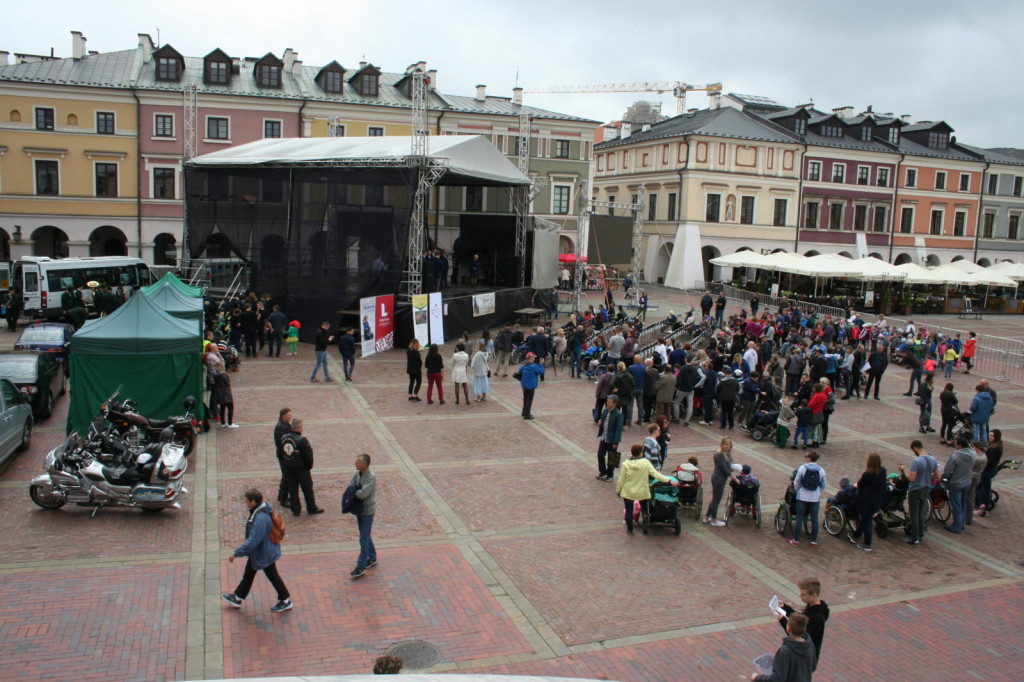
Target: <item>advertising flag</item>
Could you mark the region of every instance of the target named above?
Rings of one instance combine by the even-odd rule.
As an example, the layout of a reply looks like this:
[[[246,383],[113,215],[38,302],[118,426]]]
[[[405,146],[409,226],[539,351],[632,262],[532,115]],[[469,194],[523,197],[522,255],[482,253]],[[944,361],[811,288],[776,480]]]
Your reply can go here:
[[[444,337],[442,309],[442,294],[438,292],[429,293],[429,320],[430,342],[438,344],[439,346],[444,344]]]
[[[394,345],[394,295],[376,296],[375,340],[375,352],[381,352],[393,349]]]
[[[421,294],[412,296],[412,307],[414,327],[414,336],[422,346],[426,346],[430,343],[429,327],[430,325],[427,294]]]

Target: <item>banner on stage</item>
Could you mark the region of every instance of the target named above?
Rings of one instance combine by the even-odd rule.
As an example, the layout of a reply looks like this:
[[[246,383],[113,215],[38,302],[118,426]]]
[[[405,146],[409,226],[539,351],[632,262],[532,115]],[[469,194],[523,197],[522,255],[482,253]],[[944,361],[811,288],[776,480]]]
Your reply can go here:
[[[493,314],[495,311],[495,292],[490,293],[473,295],[473,317],[484,315]]]
[[[442,308],[448,306],[442,306],[442,294],[438,292],[429,293],[429,320],[430,342],[438,344],[439,346],[444,344],[444,337]]]
[[[427,346],[430,342],[430,336],[429,331],[430,323],[427,294],[420,294],[412,296],[412,305],[414,328],[414,336],[422,346]]]

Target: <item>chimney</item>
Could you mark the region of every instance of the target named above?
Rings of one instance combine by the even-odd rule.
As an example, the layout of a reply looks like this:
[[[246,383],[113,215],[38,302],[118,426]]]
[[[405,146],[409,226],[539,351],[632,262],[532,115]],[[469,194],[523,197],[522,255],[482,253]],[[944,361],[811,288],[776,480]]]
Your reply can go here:
[[[361,69],[367,66],[367,62],[365,61],[360,61],[359,64],[359,69]]]
[[[721,91],[709,93],[709,109],[719,109],[721,106]]]
[[[437,76],[436,77],[437,71],[436,69],[432,69],[427,72],[427,76],[429,80],[428,90],[436,90]]]
[[[649,123],[643,123],[641,132],[648,132],[651,128],[651,124]]]
[[[96,50],[89,50],[88,53],[89,56],[95,56],[99,54],[100,53]]]
[[[426,73],[427,69],[426,70],[427,63],[424,61],[420,61],[416,64],[416,68],[421,71],[425,73]]]
[[[841,118],[848,118],[852,117],[854,109],[852,106],[845,106],[841,107],[832,109],[832,113],[836,114]]]
[[[138,34],[139,40],[139,47],[142,51],[142,62],[147,63],[151,61],[155,46],[150,35],[148,34],[142,33]]]
[[[286,48],[283,55],[283,66],[285,72],[291,71],[295,60],[297,57],[297,53],[290,48]]]
[[[513,90],[513,99],[512,97],[513,104],[522,105],[523,101],[523,88],[519,87],[515,87]]]
[[[10,53],[7,51],[0,51],[0,66],[5,66],[9,65],[9,59]]]
[[[904,115],[900,115],[900,120],[905,124],[909,124],[911,121],[911,115],[907,114],[902,114]]]
[[[620,137],[623,139],[628,138],[631,134],[631,125],[629,122],[623,121],[621,125],[621,130]]]
[[[298,78],[301,76],[303,68],[303,62],[297,59],[293,59],[292,74],[293,78]]]
[[[604,127],[604,133],[603,138],[605,141],[618,139],[620,136],[620,132],[618,127],[614,124],[609,124]]]
[[[486,85],[476,85],[476,94],[475,99],[478,101],[484,101],[486,98]]]
[[[72,56],[74,60],[79,60],[85,57],[87,53],[86,48],[86,38],[80,31],[72,31]]]

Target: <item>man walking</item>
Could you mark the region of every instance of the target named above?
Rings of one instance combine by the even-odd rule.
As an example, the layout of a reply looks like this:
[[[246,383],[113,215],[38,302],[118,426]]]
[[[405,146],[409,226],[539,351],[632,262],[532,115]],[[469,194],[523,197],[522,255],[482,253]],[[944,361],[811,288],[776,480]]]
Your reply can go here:
[[[377,565],[377,556],[371,533],[376,503],[376,481],[375,474],[370,471],[371,458],[369,454],[359,454],[355,461],[356,473],[350,481],[358,486],[355,497],[362,502],[362,511],[356,515],[359,534],[359,541],[360,551],[356,566],[350,574],[354,580],[363,577],[366,569],[371,568]]]
[[[352,381],[352,377],[354,369],[356,349],[355,332],[354,328],[349,327],[341,337],[338,342],[339,351],[342,359],[343,370],[346,381]]]
[[[965,434],[960,434],[956,440],[957,450],[953,451],[943,469],[943,477],[947,482],[947,487],[952,513],[952,524],[945,527],[948,532],[956,534],[962,533],[965,527],[967,508],[967,493],[970,488],[972,471],[976,454],[970,440]]]
[[[283,335],[286,323],[286,318],[279,305],[274,305],[271,313],[267,318],[267,323],[269,330],[267,334],[268,340],[268,357],[279,357],[281,351]]]
[[[923,541],[925,529],[925,514],[928,509],[932,481],[938,466],[937,460],[926,452],[920,440],[914,440],[911,444],[911,449],[916,454],[910,465],[909,470],[902,462],[898,466],[899,471],[905,475],[909,482],[908,493],[907,497],[910,517],[910,537],[905,541],[911,545],[918,545]]]
[[[322,514],[325,510],[316,506],[311,473],[314,459],[312,447],[303,435],[303,421],[299,419],[293,419],[290,425],[291,431],[282,437],[282,463],[287,478],[288,496],[291,502],[290,507],[294,516],[301,516],[301,506],[299,500],[299,488],[301,487],[308,515]]]
[[[526,354],[526,360],[513,377],[520,380],[523,393],[523,406],[521,414],[523,419],[530,420],[534,419],[532,412],[532,404],[536,388],[538,387],[540,378],[545,374],[545,366],[542,364],[537,364],[537,355],[531,352]]]
[[[500,373],[502,377],[508,377],[508,372],[509,360],[513,345],[512,342],[512,331],[507,321],[501,330],[497,335],[494,342],[494,347],[497,357],[497,363],[495,371],[495,377]]]
[[[622,433],[623,419],[622,413],[619,409],[618,398],[614,395],[609,395],[605,406],[600,416],[599,445],[597,455],[599,471],[596,479],[610,482],[614,476],[615,466],[606,461],[606,455],[617,452]]]
[[[278,502],[280,506],[290,508],[290,503],[288,493],[288,475],[283,460],[284,452],[282,448],[284,438],[291,430],[291,423],[293,419],[293,414],[289,407],[281,407],[279,414],[279,420],[274,429],[274,442],[276,455],[281,473],[279,485]]]
[[[277,592],[278,603],[269,610],[278,613],[291,609],[293,605],[289,592],[278,572],[276,565],[281,556],[280,545],[270,540],[270,533],[272,529],[271,506],[263,500],[262,494],[256,489],[249,489],[243,494],[249,511],[245,529],[245,542],[235,550],[228,560],[232,564],[236,557],[247,557],[244,575],[233,593],[222,593],[222,598],[235,608],[240,608],[250,592],[256,573],[262,570]]]
[[[316,363],[310,378],[311,382],[316,383],[320,381],[316,378],[317,370],[322,367],[326,382],[331,382],[327,361],[327,346],[334,341],[334,336],[330,334],[330,323],[325,321],[322,324],[315,337],[315,351]]]
[[[872,385],[874,385],[874,400],[880,400],[879,395],[880,382],[888,364],[888,357],[885,351],[884,345],[880,343],[875,345],[875,350],[869,355],[868,360],[870,367],[868,371],[868,380],[865,386],[864,393],[865,400],[871,391]]]
[[[16,290],[12,287],[8,291],[3,301],[5,317],[9,331],[16,332],[18,320],[20,316],[22,304],[22,297],[17,294]]]

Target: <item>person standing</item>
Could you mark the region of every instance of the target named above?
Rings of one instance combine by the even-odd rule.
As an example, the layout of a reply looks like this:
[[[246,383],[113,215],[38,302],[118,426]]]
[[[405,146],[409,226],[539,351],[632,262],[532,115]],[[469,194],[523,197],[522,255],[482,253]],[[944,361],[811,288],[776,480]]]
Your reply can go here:
[[[817,659],[812,641],[807,634],[808,618],[801,614],[793,614],[788,620],[785,626],[786,634],[782,644],[775,654],[770,674],[752,674],[750,678],[753,682],[810,682],[817,665]]]
[[[861,549],[868,552],[872,551],[873,517],[885,505],[887,492],[886,484],[887,474],[886,470],[881,464],[880,454],[876,453],[870,453],[867,459],[866,468],[856,486],[858,491],[857,498],[857,508],[859,521],[855,532],[848,533],[848,538]],[[863,540],[862,544],[858,539],[863,535]]]
[[[968,340],[964,344],[961,358],[967,367],[963,374],[970,374],[973,364],[973,359],[975,355],[976,347],[976,332],[970,331]]]
[[[641,419],[645,422],[652,422],[654,415],[654,411],[656,400],[657,388],[657,384],[660,374],[654,366],[654,358],[646,358],[643,362],[645,376],[643,386],[643,410]]]
[[[986,444],[979,441],[975,441],[971,444],[975,454],[969,488],[966,497],[965,525],[972,525],[973,518],[977,513],[976,507],[979,506],[978,497],[978,489],[980,486],[981,477],[987,466],[987,461]]]
[[[311,382],[316,383],[319,381],[316,377],[318,369],[322,367],[326,382],[331,382],[332,380],[329,374],[327,359],[327,346],[334,341],[334,336],[330,334],[330,323],[325,321],[322,324],[315,337],[315,352],[316,362],[310,378]]]
[[[534,419],[532,412],[532,405],[535,392],[545,372],[545,365],[537,363],[537,355],[531,352],[526,354],[526,359],[514,376],[520,381],[523,394],[523,406],[521,414],[522,418],[528,420]]]
[[[899,472],[906,477],[909,482],[907,498],[910,521],[910,537],[905,541],[911,545],[918,545],[923,541],[925,532],[926,512],[929,508],[930,497],[933,478],[939,467],[937,460],[925,451],[923,444],[919,439],[911,442],[911,449],[916,454],[908,469],[902,462],[898,466]]]
[[[282,437],[282,460],[287,480],[291,512],[296,516],[301,516],[301,506],[299,500],[299,488],[301,488],[306,505],[307,513],[311,515],[321,514],[325,510],[316,506],[311,473],[314,462],[314,456],[312,448],[307,439],[303,435],[303,421],[299,419],[293,419],[290,425],[291,431]]]
[[[10,332],[16,332],[18,320],[21,314],[22,302],[22,297],[17,294],[16,290],[12,287],[8,291],[3,300],[4,310],[4,315]]]
[[[751,297],[750,301],[751,317],[755,318],[757,317],[760,301],[758,293],[754,292]]]
[[[229,376],[225,370],[223,361],[217,363],[214,373],[211,395],[211,401],[219,415],[222,428],[236,428],[239,426],[233,422],[233,395]]]
[[[513,349],[512,337],[513,333],[507,321],[501,330],[497,335],[494,341],[494,348],[496,352],[497,360],[495,375],[496,377],[500,372],[502,377],[508,377],[508,368],[510,356]]]
[[[474,254],[469,267],[470,284],[476,287],[482,275],[482,264],[478,254]]]
[[[939,397],[940,401],[941,423],[939,432],[940,434],[940,444],[945,445],[953,445],[954,441],[953,431],[956,420],[958,400],[955,391],[955,386],[948,381]]]
[[[967,436],[962,434],[956,438],[956,449],[950,456],[943,468],[943,477],[947,482],[947,488],[952,514],[952,523],[944,528],[949,532],[960,535],[964,529],[966,521],[967,505],[966,498],[970,485],[975,453]]]
[[[249,511],[245,528],[245,540],[228,559],[231,564],[238,557],[248,557],[243,577],[233,592],[222,594],[222,598],[234,608],[241,608],[243,602],[248,596],[257,572],[262,570],[277,592],[278,603],[270,609],[276,614],[291,609],[293,605],[289,592],[276,567],[276,563],[281,557],[280,545],[271,541],[270,534],[272,527],[272,507],[264,501],[260,490],[252,488],[244,493],[246,505]]]
[[[283,460],[284,452],[282,448],[284,436],[291,432],[292,410],[288,407],[281,407],[279,414],[279,420],[274,429],[274,440],[276,456],[279,463],[279,468],[281,473],[281,477],[279,483],[278,502],[280,506],[290,508],[290,503],[288,495],[288,479]]]
[[[354,372],[356,349],[355,328],[349,327],[340,337],[338,341],[339,352],[342,360],[343,370],[346,381],[352,381],[352,376]]]
[[[742,370],[738,369],[733,371],[733,376],[725,375],[720,377],[716,390],[716,398],[721,411],[720,416],[720,428],[725,430],[727,421],[729,429],[733,429],[734,425],[734,415],[736,403],[740,388],[739,379],[743,374]]]
[[[444,405],[443,390],[443,376],[444,362],[436,343],[433,343],[429,346],[426,358],[424,360],[424,368],[426,372],[428,385],[427,394],[427,400],[428,404],[433,404],[433,390],[436,384],[440,404]]]
[[[413,401],[419,401],[418,393],[420,389],[422,381],[422,376],[423,360],[420,354],[421,343],[414,337],[407,348],[407,373],[409,377],[408,394],[408,400]]]
[[[908,346],[902,353],[903,360],[905,364],[911,371],[910,382],[908,391],[902,395],[910,397],[915,394],[914,387],[916,381],[919,390],[924,370],[922,361],[914,351],[913,346]]]
[[[991,488],[992,480],[998,473],[998,468],[1003,456],[1004,447],[1002,442],[1000,429],[992,429],[989,435],[989,442],[986,452],[986,465],[979,480],[978,494],[979,504],[975,514],[984,517],[988,516],[992,503],[992,497]]]
[[[251,303],[246,303],[244,310],[240,318],[240,327],[245,345],[245,358],[257,358],[257,347],[259,324],[258,316]]]
[[[980,441],[984,443],[988,441],[989,424],[989,420],[994,407],[993,399],[991,393],[985,390],[984,385],[978,384],[975,388],[976,394],[970,405],[970,417],[973,430],[974,440]]]
[[[286,318],[279,305],[274,305],[273,310],[267,318],[267,327],[268,353],[267,357],[280,357],[283,335],[285,330]]]
[[[875,350],[868,356],[868,363],[870,366],[868,372],[868,380],[865,386],[864,393],[866,399],[871,390],[873,384],[874,386],[874,399],[879,401],[879,389],[882,376],[887,368],[888,362],[888,358],[883,344],[879,343],[875,345]]]
[[[455,351],[452,358],[452,379],[454,386],[456,401],[456,405],[460,404],[460,387],[465,397],[465,403],[468,407],[469,402],[468,393],[468,375],[469,357],[464,343],[460,342],[456,344]]]
[[[811,547],[817,547],[817,542],[819,527],[819,512],[821,492],[827,486],[825,470],[817,464],[819,453],[815,452],[806,452],[805,457],[806,462],[798,468],[794,481],[794,488],[796,492],[796,507],[794,529],[794,536],[787,541],[794,546],[798,546],[804,518],[809,515],[811,522]]]
[[[700,305],[702,316],[702,321],[710,316],[711,311],[714,301],[709,291],[706,290],[700,300]]]
[[[715,302],[715,319],[717,327],[722,327],[724,324],[724,316],[727,300],[723,291],[718,296]]]
[[[728,481],[738,482],[732,468],[733,462],[731,452],[733,443],[729,437],[723,437],[720,442],[720,446],[713,459],[713,470],[711,478],[712,490],[712,497],[702,522],[717,527],[725,526],[725,523],[717,518],[718,511],[724,492],[725,486]]]
[[[360,551],[355,568],[350,574],[354,580],[363,577],[366,569],[376,566],[378,562],[376,550],[371,536],[376,504],[376,478],[374,473],[370,471],[371,458],[369,454],[364,453],[357,456],[355,463],[356,472],[350,483],[358,486],[355,497],[362,502],[362,509],[356,516],[359,535],[359,541]]]
[[[649,480],[653,478],[665,483],[670,483],[674,488],[679,486],[677,479],[666,476],[658,471],[648,458],[644,456],[644,445],[632,445],[631,450],[631,458],[622,463],[621,471],[617,481],[616,494],[624,501],[625,519],[628,535],[633,535],[633,521],[635,502],[640,502],[641,514],[646,518],[649,514],[649,501],[651,497]]]
[[[473,392],[475,401],[480,402],[486,401],[487,394],[489,390],[489,382],[488,375],[490,374],[488,358],[488,354],[486,350],[486,341],[480,340],[478,345],[478,349],[471,360]]]
[[[919,433],[934,433],[935,431],[930,424],[932,413],[932,400],[934,380],[934,373],[928,373],[923,381],[918,381],[917,401],[920,407],[919,424]]]
[[[803,579],[797,584],[799,591],[799,597],[806,607],[798,614],[808,618],[807,633],[814,647],[816,657],[820,660],[825,625],[830,615],[830,610],[827,603],[820,598],[821,590],[820,580],[812,577]],[[780,606],[786,614],[779,617],[780,625],[785,629],[788,623],[788,618],[794,615],[795,609],[784,602],[780,601]]]
[[[617,464],[612,464],[619,459],[618,447],[621,439],[624,418],[619,406],[618,398],[614,395],[609,395],[599,418],[600,427],[598,436],[599,442],[597,456],[599,472],[596,479],[606,481],[612,481]]]
[[[586,338],[586,334],[582,325],[577,325],[576,329],[570,336],[568,344],[571,360],[571,377],[582,378],[583,374],[582,359],[582,352],[584,343]]]

